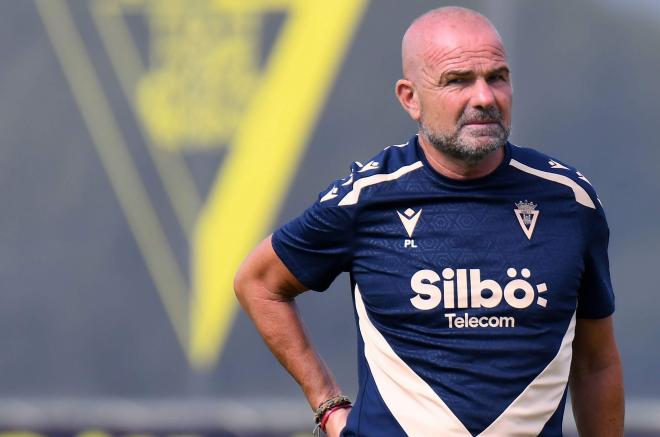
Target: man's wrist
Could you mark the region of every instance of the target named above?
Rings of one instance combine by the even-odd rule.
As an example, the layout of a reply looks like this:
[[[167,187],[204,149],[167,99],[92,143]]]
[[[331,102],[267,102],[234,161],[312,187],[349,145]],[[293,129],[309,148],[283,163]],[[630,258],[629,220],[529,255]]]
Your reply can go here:
[[[320,424],[325,414],[331,410],[336,407],[351,406],[352,404],[350,400],[347,396],[341,395],[337,395],[325,400],[319,404],[315,411],[315,415],[314,419],[316,424]]]
[[[317,431],[321,430],[326,433],[326,425],[332,414],[339,410],[351,408],[352,404],[349,398],[343,395],[337,395],[325,400],[319,404],[315,411],[314,419],[316,426],[314,432],[317,436]]]
[[[326,412],[323,416],[319,425],[320,425],[320,429],[327,433],[326,428],[329,420],[333,414],[334,413],[340,410],[346,409],[350,409],[352,406],[350,403],[348,404],[336,406]]]

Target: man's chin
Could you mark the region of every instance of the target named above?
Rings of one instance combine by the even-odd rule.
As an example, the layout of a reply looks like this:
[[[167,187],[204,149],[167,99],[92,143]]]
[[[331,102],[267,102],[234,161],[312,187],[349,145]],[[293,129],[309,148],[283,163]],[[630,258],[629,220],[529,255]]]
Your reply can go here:
[[[493,145],[501,146],[505,144],[509,134],[499,125],[486,127],[466,126],[460,129],[458,140],[466,145],[470,145],[476,148],[489,148]]]
[[[472,137],[465,139],[462,143],[470,149],[475,150],[493,151],[503,146],[507,142],[506,138],[499,137],[485,136],[478,137]]]
[[[443,137],[439,135],[434,135],[422,126],[421,131],[427,141],[436,149],[455,158],[462,160],[470,164],[477,164],[483,159],[500,148],[506,143],[508,136],[508,132],[504,132],[500,129],[483,129],[478,130],[468,129],[459,132],[459,135],[452,137]]]

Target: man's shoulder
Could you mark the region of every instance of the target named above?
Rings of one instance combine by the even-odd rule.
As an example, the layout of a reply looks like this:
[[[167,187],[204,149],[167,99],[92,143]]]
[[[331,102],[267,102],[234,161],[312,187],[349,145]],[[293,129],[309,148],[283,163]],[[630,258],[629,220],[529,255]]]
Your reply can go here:
[[[544,170],[567,170],[570,172],[574,172],[578,171],[575,167],[560,159],[548,155],[536,148],[517,145],[511,143],[512,147],[512,158],[522,163]]]
[[[587,177],[579,170],[574,166],[564,161],[546,154],[534,148],[512,145],[510,165],[515,168],[534,177],[538,180],[565,186],[572,189],[577,202],[585,206],[595,209],[600,202],[593,186]]]
[[[319,203],[329,206],[349,207],[365,202],[373,192],[373,187],[386,185],[390,182],[395,181],[421,168],[424,164],[420,160],[416,150],[415,137],[405,143],[389,145],[375,155],[368,159],[359,161],[355,161],[351,164],[349,174],[343,178],[333,181],[327,189],[319,195]]]

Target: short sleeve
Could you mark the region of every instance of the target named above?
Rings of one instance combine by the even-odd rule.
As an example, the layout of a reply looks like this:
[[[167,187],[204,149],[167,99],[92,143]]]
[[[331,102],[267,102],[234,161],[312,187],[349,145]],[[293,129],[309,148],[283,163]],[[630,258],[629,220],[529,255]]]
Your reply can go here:
[[[300,282],[310,289],[317,291],[324,291],[341,272],[348,271],[352,257],[353,221],[351,214],[353,207],[338,206],[339,195],[333,195],[339,190],[336,183],[310,207],[302,214],[275,231],[272,237],[272,246],[277,255]]]
[[[577,318],[597,319],[606,317],[614,313],[614,295],[610,275],[608,252],[609,230],[603,210],[599,205],[596,211],[589,211],[589,221],[586,227],[587,236],[585,254],[585,267],[578,295]]]

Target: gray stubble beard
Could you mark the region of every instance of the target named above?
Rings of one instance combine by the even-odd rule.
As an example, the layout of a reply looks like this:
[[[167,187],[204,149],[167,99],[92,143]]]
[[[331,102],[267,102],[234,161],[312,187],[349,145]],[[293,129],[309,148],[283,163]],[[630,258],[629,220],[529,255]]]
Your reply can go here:
[[[445,135],[434,132],[426,127],[420,120],[420,131],[427,141],[435,148],[439,151],[452,157],[463,161],[472,166],[476,165],[487,156],[506,144],[510,133],[510,129],[502,124],[500,111],[493,107],[479,112],[476,118],[473,115],[471,118],[463,114],[458,123],[459,127],[452,135]],[[478,146],[470,145],[460,139],[460,129],[467,123],[471,121],[479,121],[487,119],[495,119],[499,120],[500,125],[497,129],[497,133],[493,141]]]

